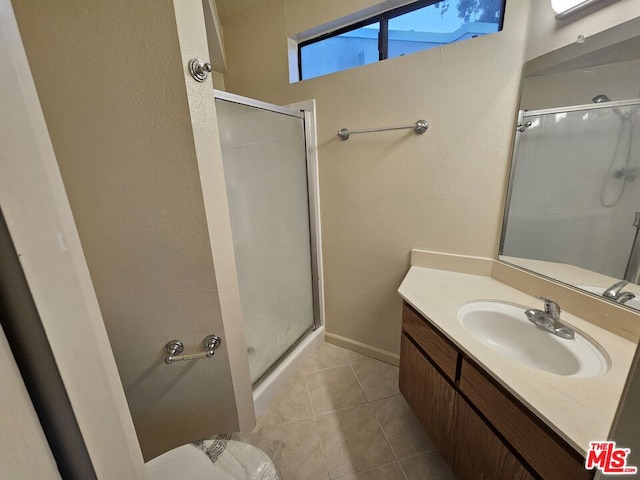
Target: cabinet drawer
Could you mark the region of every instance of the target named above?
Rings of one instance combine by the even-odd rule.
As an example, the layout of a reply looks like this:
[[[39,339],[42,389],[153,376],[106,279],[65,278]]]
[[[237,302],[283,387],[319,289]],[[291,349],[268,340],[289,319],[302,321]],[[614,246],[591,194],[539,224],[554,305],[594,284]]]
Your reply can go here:
[[[455,346],[431,325],[420,315],[416,312],[408,304],[404,303],[402,328],[427,354],[431,359],[445,374],[452,382],[455,382],[456,376],[458,357],[458,351]]]
[[[592,473],[584,469],[584,459],[574,450],[528,411],[514,398],[465,358],[462,363],[460,390],[467,398],[501,434],[522,457],[542,478],[551,480],[560,479],[584,480],[593,478]]]
[[[449,447],[449,442],[453,413],[454,401],[456,394],[454,389],[431,363],[414,345],[407,335],[401,334],[401,357],[399,377],[399,384],[401,392],[440,452],[446,457]]]

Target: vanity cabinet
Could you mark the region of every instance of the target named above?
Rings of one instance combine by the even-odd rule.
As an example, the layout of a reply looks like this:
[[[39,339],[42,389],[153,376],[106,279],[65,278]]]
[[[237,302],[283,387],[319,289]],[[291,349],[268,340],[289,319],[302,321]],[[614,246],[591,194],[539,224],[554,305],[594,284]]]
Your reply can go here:
[[[401,342],[401,356],[402,362],[400,372],[400,384],[403,395],[412,408],[427,431],[437,448],[445,455],[449,450],[449,435],[453,419],[454,404],[456,392],[453,386],[449,384],[431,362],[425,358],[407,336],[403,335]]]
[[[451,468],[459,479],[484,479],[535,480],[527,469],[513,454],[487,424],[464,399],[461,395],[457,395],[455,406],[455,415],[451,430],[451,446],[455,445],[445,457]]]
[[[424,317],[405,302],[403,309],[403,326],[400,361],[400,390],[441,453],[459,479],[526,480],[538,478],[553,480],[585,480],[593,478],[593,474],[583,468],[584,458],[462,352]]]

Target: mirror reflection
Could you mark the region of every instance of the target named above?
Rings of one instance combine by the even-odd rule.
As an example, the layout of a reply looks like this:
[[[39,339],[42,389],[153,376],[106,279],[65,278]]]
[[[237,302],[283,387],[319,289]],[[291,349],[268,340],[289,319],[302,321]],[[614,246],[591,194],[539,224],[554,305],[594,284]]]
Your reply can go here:
[[[640,138],[640,37],[629,32],[636,31],[637,19],[578,43],[530,61],[525,68],[521,101],[499,259],[520,266],[630,307],[640,309],[640,238]]]

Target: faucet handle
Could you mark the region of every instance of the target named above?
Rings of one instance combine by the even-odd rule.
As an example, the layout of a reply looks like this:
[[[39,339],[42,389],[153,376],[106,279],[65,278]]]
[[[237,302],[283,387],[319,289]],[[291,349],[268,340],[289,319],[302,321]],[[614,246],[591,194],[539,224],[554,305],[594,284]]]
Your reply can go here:
[[[607,288],[602,294],[602,296],[613,299],[617,299],[620,294],[622,289],[629,283],[627,280],[622,280]]]
[[[555,320],[559,319],[561,311],[559,304],[552,300],[541,296],[535,296],[537,298],[544,301],[544,309],[545,313],[549,314]]]

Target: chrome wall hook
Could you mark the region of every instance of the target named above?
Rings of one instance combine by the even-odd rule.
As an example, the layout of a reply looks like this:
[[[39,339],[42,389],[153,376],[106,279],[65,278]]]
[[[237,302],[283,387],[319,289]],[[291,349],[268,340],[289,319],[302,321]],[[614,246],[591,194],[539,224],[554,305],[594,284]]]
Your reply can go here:
[[[195,59],[191,59],[188,64],[188,67],[192,77],[197,81],[201,83],[207,79],[209,74],[212,70],[212,66],[210,63],[206,63],[197,58]]]

